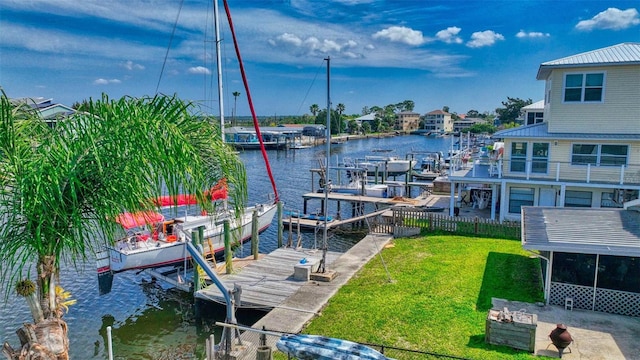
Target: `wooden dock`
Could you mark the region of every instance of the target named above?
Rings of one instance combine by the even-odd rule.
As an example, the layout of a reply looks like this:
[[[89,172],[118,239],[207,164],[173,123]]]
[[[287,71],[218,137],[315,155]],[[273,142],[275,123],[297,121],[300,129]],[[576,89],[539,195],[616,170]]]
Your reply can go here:
[[[322,250],[280,248],[256,260],[246,260],[243,267],[235,270],[233,274],[220,274],[219,277],[227,289],[233,289],[235,284],[242,288],[240,304],[236,304],[238,308],[249,308],[269,310],[277,307],[308,282],[294,279],[294,266],[304,258],[311,259],[322,259]],[[195,297],[199,299],[225,304],[224,298],[215,285],[211,285],[196,292]],[[327,265],[331,265],[341,254],[337,252],[327,252]]]

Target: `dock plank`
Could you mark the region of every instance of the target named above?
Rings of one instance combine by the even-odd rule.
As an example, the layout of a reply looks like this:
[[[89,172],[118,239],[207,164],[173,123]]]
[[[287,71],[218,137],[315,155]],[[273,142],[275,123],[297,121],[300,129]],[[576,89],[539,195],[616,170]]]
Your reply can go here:
[[[235,283],[242,288],[241,303],[238,308],[248,307],[266,309],[273,309],[282,303],[308,282],[293,279],[294,267],[303,258],[322,258],[322,251],[303,249],[281,248],[263,256],[258,260],[254,260],[244,264],[242,268],[236,269],[232,274],[219,274],[219,277],[227,289],[233,289]],[[224,298],[215,285],[211,285],[195,293],[196,298],[219,303],[224,303]],[[335,252],[327,252],[327,260],[328,266],[342,254]]]

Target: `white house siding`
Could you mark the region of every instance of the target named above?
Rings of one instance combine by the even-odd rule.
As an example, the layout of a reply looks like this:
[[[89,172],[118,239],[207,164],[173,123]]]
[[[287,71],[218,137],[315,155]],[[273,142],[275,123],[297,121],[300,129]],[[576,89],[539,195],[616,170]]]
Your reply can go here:
[[[586,67],[554,70],[551,75],[551,100],[545,109],[545,118],[549,124],[549,132],[568,133],[640,133],[640,68],[635,66]],[[582,72],[605,72],[605,78],[604,103],[563,103],[564,74],[569,73],[579,73]]]
[[[509,213],[509,196],[512,188],[529,189],[534,189],[534,202],[533,206],[540,206],[540,198],[542,189],[553,189],[556,193],[556,207],[565,207],[564,198],[562,198],[562,188],[561,184],[547,184],[525,183],[507,183],[506,188],[506,196],[505,201],[500,208],[504,210],[502,216],[502,220],[518,221],[522,218],[520,212],[516,213]],[[608,188],[595,186],[593,187],[579,186],[565,186],[564,191],[565,195],[567,191],[572,191],[591,192],[591,208],[614,207],[621,208],[621,205],[615,205],[607,200],[603,201],[603,193],[611,194],[614,190],[612,188]]]
[[[549,143],[548,166],[548,173],[544,174],[536,173],[529,176],[536,178],[542,178],[555,181],[557,175],[559,181],[569,181],[586,182],[588,176],[590,182],[596,183],[599,182],[611,183],[613,181],[619,181],[622,172],[625,182],[637,183],[640,178],[640,141],[634,141],[624,142],[622,141],[569,140],[556,140],[544,138],[542,139],[505,139],[504,162],[502,170],[505,177],[511,177],[526,178],[526,174],[522,172],[510,172],[511,148],[512,142],[527,142],[527,146],[529,153],[526,160],[531,160],[531,150],[534,143]],[[624,170],[618,167],[604,166],[591,166],[590,168],[585,165],[571,165],[572,147],[574,143],[587,144],[619,144],[630,145],[627,165]]]

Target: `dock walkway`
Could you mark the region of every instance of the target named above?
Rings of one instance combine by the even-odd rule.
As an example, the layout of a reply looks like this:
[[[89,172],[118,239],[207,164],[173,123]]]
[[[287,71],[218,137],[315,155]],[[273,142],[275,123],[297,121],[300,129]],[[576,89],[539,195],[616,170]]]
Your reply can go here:
[[[257,260],[242,260],[246,263],[240,268],[236,268],[232,274],[219,274],[218,276],[227,289],[233,289],[236,284],[242,288],[241,303],[237,304],[237,308],[250,308],[268,310],[275,308],[284,302],[291,295],[308,282],[294,279],[294,266],[304,258],[311,259],[322,259],[322,250],[285,248],[279,248]],[[199,299],[225,304],[224,298],[215,285],[211,285],[196,292],[195,297]],[[327,266],[331,266],[334,260],[342,254],[328,251],[327,256]]]
[[[367,263],[375,256],[394,238],[387,234],[376,234],[367,236],[334,261],[329,264],[328,269],[337,273],[336,277],[329,282],[311,281],[306,282],[293,294],[254,324],[251,328],[258,329],[265,328],[269,330],[288,333],[299,333],[305,325],[316,316],[320,314],[322,309],[341,287],[345,284]],[[253,332],[247,331],[241,334],[241,339],[248,347],[236,358],[241,359],[255,359],[257,347],[260,343],[260,334]],[[267,336],[267,345],[275,350],[275,344],[279,337]]]

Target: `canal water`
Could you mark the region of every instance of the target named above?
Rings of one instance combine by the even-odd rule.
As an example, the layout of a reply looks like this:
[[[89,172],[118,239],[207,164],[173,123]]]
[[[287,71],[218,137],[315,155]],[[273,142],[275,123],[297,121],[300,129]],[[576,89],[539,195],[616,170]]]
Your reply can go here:
[[[219,340],[219,328],[212,325],[215,321],[224,321],[225,307],[213,306],[206,309],[205,321],[196,323],[194,314],[193,297],[162,283],[154,283],[147,275],[130,272],[116,275],[111,293],[99,297],[98,292],[95,261],[91,258],[77,270],[67,266],[62,269],[61,279],[63,288],[71,292],[73,298],[78,300],[77,304],[71,306],[65,318],[69,326],[71,359],[108,359],[107,346],[107,327],[111,326],[115,359],[141,360],[160,359],[203,359],[205,339],[214,331]],[[287,210],[302,210],[302,194],[311,191],[311,169],[317,168],[326,156],[325,144],[316,147],[285,151],[269,151],[268,156],[280,197]],[[387,138],[373,138],[348,141],[342,144],[331,146],[331,166],[335,165],[345,157],[362,158],[367,155],[381,155],[372,150],[392,150],[391,154],[404,158],[411,151],[446,151],[451,145],[451,138],[432,138],[416,135],[408,135]],[[0,340],[8,342],[15,348],[20,345],[14,331],[24,322],[32,322],[25,300],[10,294],[4,294],[6,298],[0,310]],[[260,151],[244,151],[239,154],[246,165],[249,188],[250,203],[263,201],[272,191]],[[329,233],[328,242],[330,250],[346,250],[362,238],[362,233]],[[260,236],[260,251],[267,253],[277,248],[277,228],[274,224]],[[303,247],[321,246],[321,233],[305,232],[302,237]],[[250,325],[259,319],[262,313],[241,311],[237,314],[239,323]],[[246,244],[235,252],[236,255],[250,255],[250,244]],[[319,204],[310,204],[309,213],[318,210]],[[287,232],[285,228],[284,238],[287,242]]]

